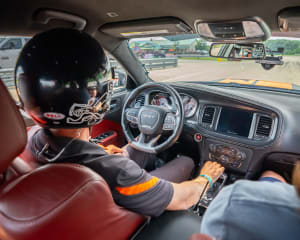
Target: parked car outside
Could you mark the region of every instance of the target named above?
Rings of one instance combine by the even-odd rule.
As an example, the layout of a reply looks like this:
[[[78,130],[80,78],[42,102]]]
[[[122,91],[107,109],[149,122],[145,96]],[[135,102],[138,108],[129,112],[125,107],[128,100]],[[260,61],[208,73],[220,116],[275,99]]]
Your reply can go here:
[[[0,39],[0,69],[10,68],[14,68],[14,65],[16,61],[20,51],[22,48],[30,38],[26,37],[3,37],[1,38]]]

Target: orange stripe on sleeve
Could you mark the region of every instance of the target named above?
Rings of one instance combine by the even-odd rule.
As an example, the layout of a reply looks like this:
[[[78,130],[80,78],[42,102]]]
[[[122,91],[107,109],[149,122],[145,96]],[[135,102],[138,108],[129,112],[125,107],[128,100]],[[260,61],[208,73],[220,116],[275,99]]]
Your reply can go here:
[[[116,189],[120,194],[127,195],[133,195],[141,193],[150,189],[160,180],[156,177],[152,177],[151,179],[145,182],[130,186],[126,187],[116,187]]]

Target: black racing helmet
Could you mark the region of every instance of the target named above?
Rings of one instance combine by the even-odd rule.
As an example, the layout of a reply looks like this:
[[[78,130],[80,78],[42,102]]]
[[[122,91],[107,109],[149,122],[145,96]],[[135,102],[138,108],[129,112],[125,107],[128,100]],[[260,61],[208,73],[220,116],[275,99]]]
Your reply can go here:
[[[91,126],[100,122],[109,108],[111,98],[113,90],[113,84],[110,65],[109,61],[102,48],[97,41],[86,33],[71,29],[54,29],[36,35],[27,43],[21,52],[16,64],[15,73],[15,78],[18,94],[23,108],[32,118],[39,125],[46,128],[82,128]],[[97,88],[97,98],[91,98],[88,89]]]

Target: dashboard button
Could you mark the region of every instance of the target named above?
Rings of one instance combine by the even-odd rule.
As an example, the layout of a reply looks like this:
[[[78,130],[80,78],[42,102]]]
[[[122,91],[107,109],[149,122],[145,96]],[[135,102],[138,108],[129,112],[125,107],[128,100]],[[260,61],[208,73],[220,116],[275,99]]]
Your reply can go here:
[[[236,156],[237,160],[241,161],[245,159],[246,159],[246,154],[243,152],[238,152]]]
[[[210,144],[209,147],[210,152],[215,153],[216,151],[216,145],[214,144]]]
[[[240,168],[241,164],[241,162],[236,161],[231,165],[235,168]]]
[[[216,152],[221,153],[222,153],[223,149],[223,147],[221,146],[217,146],[216,148]]]
[[[220,159],[222,163],[227,163],[229,159],[228,156],[224,155],[222,155],[221,154]]]
[[[234,158],[236,154],[236,150],[234,149],[230,149],[227,151],[227,155],[231,158]]]
[[[201,142],[202,140],[202,135],[199,133],[195,133],[194,136],[194,140],[197,142]]]

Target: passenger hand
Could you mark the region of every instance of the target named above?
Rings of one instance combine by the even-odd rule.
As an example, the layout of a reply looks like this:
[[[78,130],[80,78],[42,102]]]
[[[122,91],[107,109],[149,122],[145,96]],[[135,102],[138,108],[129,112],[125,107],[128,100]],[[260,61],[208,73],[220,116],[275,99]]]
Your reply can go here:
[[[200,172],[200,176],[202,174],[204,174],[212,178],[213,183],[215,183],[222,174],[224,172],[225,168],[220,165],[219,163],[210,161],[206,161]]]

